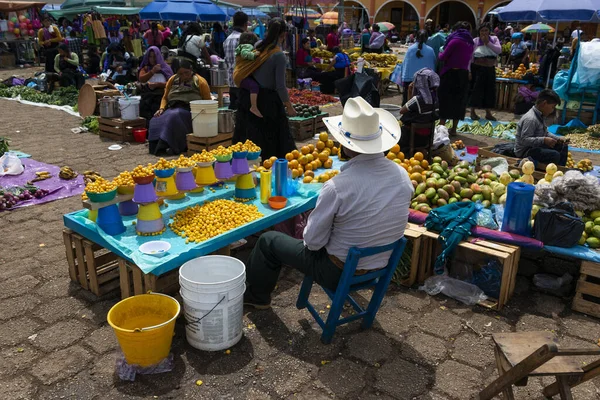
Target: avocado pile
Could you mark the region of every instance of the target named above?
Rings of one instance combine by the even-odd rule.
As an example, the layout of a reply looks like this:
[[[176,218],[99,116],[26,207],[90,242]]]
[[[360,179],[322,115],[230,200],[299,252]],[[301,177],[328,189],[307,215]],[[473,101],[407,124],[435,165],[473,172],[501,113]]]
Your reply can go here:
[[[321,114],[320,108],[317,106],[311,106],[304,104],[293,104],[293,106],[296,112],[298,117],[308,118],[316,116],[320,114]]]

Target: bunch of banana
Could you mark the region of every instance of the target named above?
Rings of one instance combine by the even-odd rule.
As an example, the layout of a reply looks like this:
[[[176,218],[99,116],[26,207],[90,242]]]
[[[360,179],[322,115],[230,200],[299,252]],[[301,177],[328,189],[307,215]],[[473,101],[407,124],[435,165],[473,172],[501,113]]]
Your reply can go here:
[[[73,179],[78,176],[77,172],[74,171],[71,167],[67,166],[63,166],[60,170],[59,175],[60,178],[65,180],[69,180]]]
[[[29,184],[33,184],[31,183],[36,182],[48,179],[52,177],[51,173],[47,171],[39,171],[34,174],[36,174],[36,178],[27,182]]]
[[[84,178],[84,182],[86,185],[91,182],[95,182],[98,178],[101,178],[101,175],[95,171],[91,170],[88,170],[83,172]]]

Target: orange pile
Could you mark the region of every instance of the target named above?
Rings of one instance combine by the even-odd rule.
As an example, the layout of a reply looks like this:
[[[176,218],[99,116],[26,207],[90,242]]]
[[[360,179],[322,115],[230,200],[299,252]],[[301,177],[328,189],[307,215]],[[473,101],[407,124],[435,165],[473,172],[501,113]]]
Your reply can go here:
[[[417,152],[409,159],[405,159],[404,154],[400,150],[400,146],[397,144],[391,148],[386,157],[400,165],[409,173],[411,179],[418,183],[426,181],[426,173],[429,169],[430,166],[428,160],[424,159],[423,153]]]

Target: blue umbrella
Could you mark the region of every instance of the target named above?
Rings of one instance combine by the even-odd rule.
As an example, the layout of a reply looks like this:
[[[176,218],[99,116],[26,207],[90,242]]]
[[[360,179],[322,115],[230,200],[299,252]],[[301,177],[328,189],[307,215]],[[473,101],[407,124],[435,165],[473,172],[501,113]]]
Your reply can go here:
[[[232,17],[238,10],[232,7],[223,6],[219,6],[219,7],[227,16],[228,17]]]
[[[186,21],[197,21],[208,22],[217,21],[224,22],[227,16],[218,6],[207,0],[172,0],[167,2],[167,4],[160,12],[161,20]]]
[[[550,21],[554,22],[563,21],[579,21],[583,22],[598,21],[598,12],[600,9],[600,0],[578,0],[574,2],[562,0],[514,0],[502,9],[498,14],[501,20],[506,21]]]
[[[269,15],[264,12],[259,10],[255,8],[242,8],[241,11],[242,11],[248,15],[257,18],[269,18]]]
[[[148,20],[161,20],[160,12],[167,4],[167,0],[156,0],[144,7],[139,13],[141,19]]]

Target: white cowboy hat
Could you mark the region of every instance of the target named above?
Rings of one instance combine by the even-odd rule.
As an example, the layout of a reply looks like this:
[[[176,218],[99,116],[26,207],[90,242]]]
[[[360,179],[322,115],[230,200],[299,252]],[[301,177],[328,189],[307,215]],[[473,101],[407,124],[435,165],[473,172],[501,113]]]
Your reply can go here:
[[[361,97],[355,97],[347,100],[343,111],[343,115],[323,119],[329,131],[340,144],[342,146],[357,153],[370,154],[380,153],[390,149],[400,140],[401,129],[397,120],[390,112],[379,108],[374,108]]]

